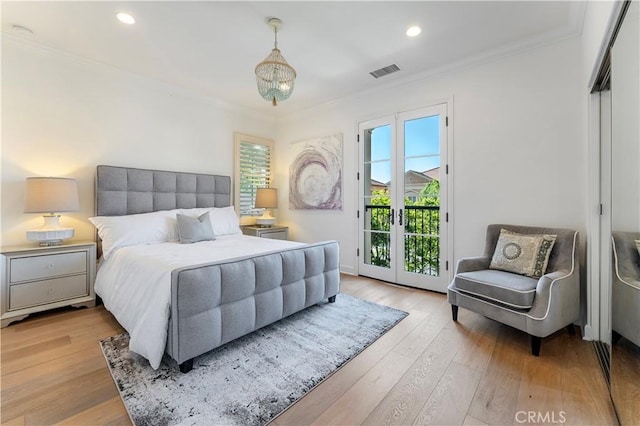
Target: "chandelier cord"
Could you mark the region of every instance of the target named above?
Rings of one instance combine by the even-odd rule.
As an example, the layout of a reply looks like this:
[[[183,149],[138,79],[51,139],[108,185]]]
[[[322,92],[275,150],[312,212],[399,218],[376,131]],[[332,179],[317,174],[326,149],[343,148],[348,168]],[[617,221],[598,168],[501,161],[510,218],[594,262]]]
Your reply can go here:
[[[274,26],[274,36],[275,34],[274,41],[274,48],[277,49],[278,49],[278,44],[277,35],[278,31],[277,27]]]

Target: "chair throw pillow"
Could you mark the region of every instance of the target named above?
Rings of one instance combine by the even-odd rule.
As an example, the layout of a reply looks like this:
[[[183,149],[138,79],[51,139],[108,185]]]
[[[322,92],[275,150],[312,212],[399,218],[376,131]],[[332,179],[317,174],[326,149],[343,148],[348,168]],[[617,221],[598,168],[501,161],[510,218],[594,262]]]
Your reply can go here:
[[[537,234],[518,234],[501,228],[501,230],[489,269],[493,269],[516,273],[534,278],[539,278],[545,274],[551,252],[556,240],[557,235]]]
[[[196,218],[181,214],[177,214],[177,223],[180,243],[187,244],[203,241],[211,241],[215,240],[215,237],[209,216],[209,212],[208,212]]]

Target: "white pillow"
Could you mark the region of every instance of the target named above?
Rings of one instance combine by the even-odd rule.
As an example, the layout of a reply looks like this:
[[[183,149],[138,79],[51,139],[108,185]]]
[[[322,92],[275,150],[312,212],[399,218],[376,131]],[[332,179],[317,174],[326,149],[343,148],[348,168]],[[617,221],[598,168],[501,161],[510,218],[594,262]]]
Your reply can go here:
[[[168,211],[162,211],[140,214],[121,216],[101,216],[89,218],[92,224],[97,228],[99,237],[102,241],[102,250],[104,259],[107,259],[115,249],[122,247],[171,241],[178,241],[178,237],[176,215],[179,210],[172,210]]]
[[[237,215],[233,206],[218,208],[213,207],[207,208],[182,209],[179,213],[193,217],[198,217],[208,212],[210,218],[213,231],[216,236],[238,234],[242,234],[239,223],[239,218]]]

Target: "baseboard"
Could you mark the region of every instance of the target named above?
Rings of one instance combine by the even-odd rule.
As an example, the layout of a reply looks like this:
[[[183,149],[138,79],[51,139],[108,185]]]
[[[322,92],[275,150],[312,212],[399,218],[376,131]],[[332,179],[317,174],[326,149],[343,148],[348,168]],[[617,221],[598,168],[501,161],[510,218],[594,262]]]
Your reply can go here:
[[[339,267],[341,273],[347,274],[350,275],[357,275],[357,273],[354,267],[352,266],[346,265],[342,265],[342,263]]]

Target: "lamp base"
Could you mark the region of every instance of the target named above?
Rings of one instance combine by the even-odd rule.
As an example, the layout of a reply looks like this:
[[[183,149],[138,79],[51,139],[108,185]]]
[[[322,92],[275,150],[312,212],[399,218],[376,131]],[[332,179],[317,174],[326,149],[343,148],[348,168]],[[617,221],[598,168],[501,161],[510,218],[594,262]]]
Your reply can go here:
[[[266,220],[258,219],[256,221],[256,225],[259,227],[269,227],[273,226],[276,222],[275,218]]]
[[[39,244],[40,247],[53,247],[57,246],[62,245],[63,241],[61,240],[48,240],[46,241],[41,241]]]
[[[263,214],[262,216],[257,218],[256,221],[256,225],[264,227],[269,227],[275,224],[276,222],[276,218],[274,218],[271,214],[270,210],[264,210]]]
[[[60,226],[59,221],[60,215],[44,215],[43,217],[45,221],[44,225],[40,229],[29,230],[26,232],[27,240],[38,242],[41,247],[54,246],[62,244],[62,240],[72,238],[75,232],[73,228],[67,228]]]

